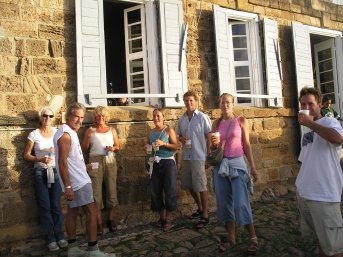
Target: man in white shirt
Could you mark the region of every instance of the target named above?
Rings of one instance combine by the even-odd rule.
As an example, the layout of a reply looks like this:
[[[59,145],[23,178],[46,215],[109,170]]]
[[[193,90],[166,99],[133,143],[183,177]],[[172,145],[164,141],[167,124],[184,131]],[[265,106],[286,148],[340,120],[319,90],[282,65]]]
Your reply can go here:
[[[339,122],[334,117],[322,117],[320,110],[321,96],[319,92],[314,88],[305,88],[301,90],[299,99],[302,110],[309,110],[309,116],[303,113],[299,113],[298,118],[300,125],[307,127],[301,141],[302,148],[299,156],[299,160],[302,164],[296,182],[298,203],[301,217],[301,228],[303,236],[310,236],[315,234],[319,240],[321,256],[328,256],[343,257],[343,223],[340,205],[343,186],[343,174],[340,165],[340,153],[343,140],[343,130]]]
[[[65,197],[68,202],[68,208],[66,218],[66,226],[68,238],[68,257],[82,257],[86,256],[93,257],[115,257],[115,254],[107,254],[100,251],[97,242],[97,209],[95,204],[91,182],[84,160],[78,136],[76,132],[81,126],[84,118],[85,110],[84,106],[78,103],[74,103],[68,107],[66,115],[66,123],[61,126],[56,133],[53,140],[54,141],[56,166],[60,179],[61,187],[65,194]],[[76,223],[79,206],[83,208],[86,214],[86,219],[88,246],[88,251],[81,250],[76,244]]]

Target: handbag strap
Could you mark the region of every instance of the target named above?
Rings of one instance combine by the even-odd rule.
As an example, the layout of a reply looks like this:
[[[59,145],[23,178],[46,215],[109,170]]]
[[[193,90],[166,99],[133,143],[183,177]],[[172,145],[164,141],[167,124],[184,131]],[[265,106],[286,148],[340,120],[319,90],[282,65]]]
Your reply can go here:
[[[166,125],[160,133],[157,139],[158,141],[160,139],[163,133],[167,127]],[[153,155],[154,159],[156,155],[156,151],[154,151],[154,157]]]

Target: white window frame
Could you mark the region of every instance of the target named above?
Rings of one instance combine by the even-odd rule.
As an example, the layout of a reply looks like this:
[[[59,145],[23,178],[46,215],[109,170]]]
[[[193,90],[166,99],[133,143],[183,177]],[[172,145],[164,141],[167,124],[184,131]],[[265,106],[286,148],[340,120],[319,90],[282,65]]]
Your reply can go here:
[[[282,78],[281,69],[281,63],[279,51],[278,34],[278,27],[275,21],[268,23],[268,29],[273,28],[273,33],[265,33],[265,40],[277,46],[268,53],[265,51],[266,56],[267,84],[268,95],[264,93],[262,58],[258,24],[259,20],[257,14],[233,10],[220,7],[214,4],[213,7],[216,45],[219,83],[219,88],[220,94],[226,92],[231,94],[236,97],[245,97],[252,98],[252,106],[263,107],[263,103],[260,99],[268,99],[268,107],[282,107],[282,87],[281,82]],[[250,43],[252,79],[253,83],[251,88],[252,94],[237,94],[236,89],[233,85],[235,85],[232,65],[233,59],[229,48],[233,49],[230,45],[232,41],[229,35],[229,29],[228,27],[229,19],[236,20],[248,23],[250,32],[249,37]]]

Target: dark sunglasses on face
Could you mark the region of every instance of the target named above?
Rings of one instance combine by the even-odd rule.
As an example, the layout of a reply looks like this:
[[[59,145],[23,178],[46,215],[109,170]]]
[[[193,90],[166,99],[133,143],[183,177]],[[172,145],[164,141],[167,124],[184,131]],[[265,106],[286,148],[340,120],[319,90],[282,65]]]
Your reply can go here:
[[[42,114],[42,117],[47,118],[47,117],[52,118],[55,116],[53,115]]]

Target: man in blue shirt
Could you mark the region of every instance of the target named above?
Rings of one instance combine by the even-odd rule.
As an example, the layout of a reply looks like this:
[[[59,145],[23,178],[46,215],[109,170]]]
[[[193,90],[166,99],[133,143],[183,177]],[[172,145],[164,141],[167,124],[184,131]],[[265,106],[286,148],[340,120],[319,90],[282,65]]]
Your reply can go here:
[[[200,221],[196,224],[196,228],[203,228],[209,223],[208,212],[207,176],[206,178],[205,165],[206,157],[209,153],[211,138],[211,122],[208,116],[197,109],[197,103],[198,97],[194,92],[189,91],[184,94],[183,98],[187,111],[180,117],[176,131],[179,136],[179,140],[182,144],[183,163],[182,166],[182,188],[189,190],[198,207],[198,211],[191,215],[191,219],[200,217]]]

